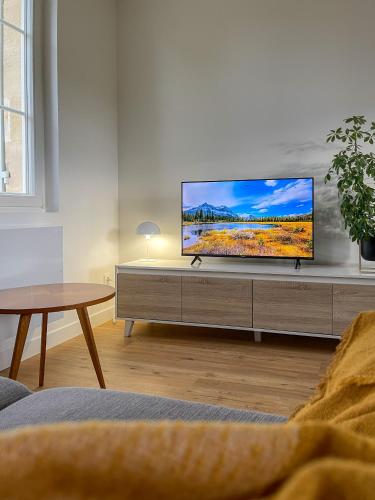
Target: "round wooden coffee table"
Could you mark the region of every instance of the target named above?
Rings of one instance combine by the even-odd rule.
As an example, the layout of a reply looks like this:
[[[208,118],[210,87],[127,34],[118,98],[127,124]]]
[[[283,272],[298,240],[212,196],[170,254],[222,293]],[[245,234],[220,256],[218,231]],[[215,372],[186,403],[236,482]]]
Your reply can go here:
[[[105,384],[90,322],[87,307],[107,301],[115,296],[114,288],[106,285],[73,283],[64,283],[23,287],[11,289],[0,290],[0,314],[20,315],[16,339],[9,374],[9,378],[16,380],[18,373],[31,318],[33,314],[42,314],[41,347],[39,379],[39,385],[43,387],[44,379],[47,335],[48,313],[65,311],[76,309],[94,368],[101,388],[105,389]]]

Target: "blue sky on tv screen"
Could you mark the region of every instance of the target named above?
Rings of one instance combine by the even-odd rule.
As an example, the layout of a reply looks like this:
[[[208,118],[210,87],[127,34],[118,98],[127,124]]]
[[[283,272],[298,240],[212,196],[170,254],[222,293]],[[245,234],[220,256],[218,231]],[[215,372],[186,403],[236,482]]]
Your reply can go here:
[[[281,179],[237,181],[183,183],[183,210],[196,207],[205,203],[218,207],[227,206],[238,215],[244,217],[252,216],[256,217],[298,215],[311,213],[313,205],[313,179],[292,178],[288,179]]]

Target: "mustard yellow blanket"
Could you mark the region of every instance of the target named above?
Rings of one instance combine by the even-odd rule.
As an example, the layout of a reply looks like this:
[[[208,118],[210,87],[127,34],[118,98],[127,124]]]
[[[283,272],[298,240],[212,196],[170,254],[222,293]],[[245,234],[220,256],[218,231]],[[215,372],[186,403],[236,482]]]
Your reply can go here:
[[[338,347],[334,358],[330,365],[324,378],[310,402],[297,411],[290,420],[294,422],[302,422],[311,420],[329,422],[336,425],[340,425],[340,428],[353,430],[367,436],[375,437],[375,312],[366,312],[360,314],[345,333]]]
[[[29,429],[3,435],[0,440],[0,498],[39,499],[105,499],[249,499],[269,496],[276,499],[334,499],[339,498],[374,499],[375,485],[375,441],[326,424],[313,423],[266,426],[229,424],[137,423],[86,423],[70,425],[56,425],[33,430]],[[356,497],[345,496],[350,492],[355,492]]]
[[[333,362],[313,399],[285,425],[263,425],[165,422],[159,423],[100,423],[64,424],[24,429],[0,434],[0,499],[180,499],[224,499],[228,500],[262,498],[279,500],[290,499],[316,500],[349,498],[374,500],[375,496],[375,313],[362,313],[346,333]]]

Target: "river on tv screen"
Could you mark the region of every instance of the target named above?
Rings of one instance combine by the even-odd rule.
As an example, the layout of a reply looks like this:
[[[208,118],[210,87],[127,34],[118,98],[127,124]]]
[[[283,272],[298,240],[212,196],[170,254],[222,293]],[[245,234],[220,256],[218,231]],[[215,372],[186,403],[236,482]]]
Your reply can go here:
[[[191,182],[182,184],[182,243],[183,255],[235,256],[309,258],[313,258],[313,178],[292,178],[287,179],[252,180],[246,181]]]

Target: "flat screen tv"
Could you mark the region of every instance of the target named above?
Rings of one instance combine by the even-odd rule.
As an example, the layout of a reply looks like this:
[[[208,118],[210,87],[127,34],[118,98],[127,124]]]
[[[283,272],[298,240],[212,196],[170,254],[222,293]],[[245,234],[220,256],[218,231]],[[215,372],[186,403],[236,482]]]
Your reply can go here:
[[[189,256],[234,257],[308,259],[314,259],[313,217],[314,213],[314,178],[292,178],[191,182],[182,182],[182,255]]]

